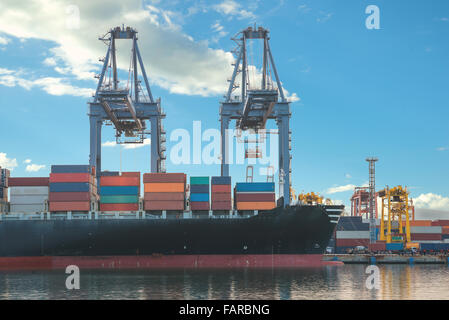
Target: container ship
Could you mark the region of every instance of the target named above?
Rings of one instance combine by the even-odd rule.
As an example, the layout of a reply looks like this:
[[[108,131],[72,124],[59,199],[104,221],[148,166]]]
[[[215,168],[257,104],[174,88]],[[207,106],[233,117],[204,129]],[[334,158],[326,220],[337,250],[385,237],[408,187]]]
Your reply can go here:
[[[33,178],[8,177],[2,189],[7,194],[9,190],[8,212],[0,213],[0,269],[58,269],[73,265],[83,268],[184,268],[275,267],[315,266],[322,264],[322,256],[337,225],[344,206],[338,205],[308,205],[299,203],[285,206],[277,206],[275,199],[275,187],[273,182],[252,182],[236,183],[232,193],[230,177],[191,177],[188,185],[185,173],[143,173],[143,187],[140,172],[102,172],[98,180],[95,175],[94,168],[87,165],[53,165],[49,177]]]

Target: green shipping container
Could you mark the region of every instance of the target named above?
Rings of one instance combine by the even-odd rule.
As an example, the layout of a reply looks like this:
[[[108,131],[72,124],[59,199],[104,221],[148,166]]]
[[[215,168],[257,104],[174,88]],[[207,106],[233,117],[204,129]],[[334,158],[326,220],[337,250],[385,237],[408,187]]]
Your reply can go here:
[[[190,177],[190,185],[209,185],[209,178],[208,176],[206,177]]]
[[[100,203],[106,203],[104,204],[111,203],[138,203],[138,199],[139,200],[137,195],[105,195],[100,197]]]

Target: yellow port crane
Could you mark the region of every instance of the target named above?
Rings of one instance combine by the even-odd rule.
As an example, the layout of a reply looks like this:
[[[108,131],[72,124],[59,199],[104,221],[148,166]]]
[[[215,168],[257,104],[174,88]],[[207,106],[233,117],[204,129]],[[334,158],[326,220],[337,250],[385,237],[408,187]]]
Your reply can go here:
[[[320,204],[332,205],[332,201],[329,199],[324,199],[324,197],[319,195],[318,193],[311,192],[306,194],[304,193],[302,193],[298,195],[298,200],[305,204],[309,205]]]
[[[398,186],[390,189],[388,186],[384,189],[378,192],[378,195],[381,199],[381,212],[380,229],[379,231],[380,235],[379,240],[387,242],[385,243],[403,242],[407,248],[416,247],[416,244],[411,242],[410,229],[410,218],[413,214],[413,206],[406,187],[404,187]],[[392,224],[397,221],[396,225]]]

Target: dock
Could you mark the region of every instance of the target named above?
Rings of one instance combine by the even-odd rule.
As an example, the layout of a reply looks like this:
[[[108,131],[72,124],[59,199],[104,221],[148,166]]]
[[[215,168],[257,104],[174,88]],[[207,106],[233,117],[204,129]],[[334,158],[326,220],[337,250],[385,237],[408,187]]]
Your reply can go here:
[[[325,254],[323,257],[323,261],[339,261],[345,264],[449,264],[449,255],[411,255],[389,254]]]

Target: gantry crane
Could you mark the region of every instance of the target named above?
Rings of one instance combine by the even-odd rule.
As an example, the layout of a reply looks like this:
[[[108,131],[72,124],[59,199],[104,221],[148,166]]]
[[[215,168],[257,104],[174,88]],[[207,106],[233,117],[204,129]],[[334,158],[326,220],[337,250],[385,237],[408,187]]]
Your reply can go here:
[[[290,135],[289,122],[291,115],[289,103],[285,97],[281,82],[277,73],[269,43],[269,31],[262,27],[250,27],[238,33],[233,39],[237,44],[237,48],[233,51],[237,57],[227,93],[220,107],[221,135],[221,176],[229,176],[229,153],[228,149],[230,145],[228,133],[230,120],[236,120],[236,126],[239,132],[247,130],[257,134],[264,131],[268,119],[275,119],[278,129],[279,153],[279,195],[283,200],[283,206],[289,205],[290,195],[291,168],[290,144],[291,140]],[[247,44],[247,40],[263,40],[263,57],[260,83],[249,76]],[[246,151],[246,157],[260,157],[260,152],[256,144],[256,149]],[[233,95],[234,89],[241,88],[240,95]],[[276,83],[272,82],[271,69],[273,71]],[[240,85],[236,80],[239,73],[241,76]]]
[[[101,74],[96,76],[99,80],[93,101],[89,103],[90,133],[90,165],[96,167],[96,174],[98,178],[101,173],[101,131],[103,123],[114,125],[116,132],[116,140],[117,144],[126,143],[143,143],[146,136],[151,134],[151,172],[165,172],[165,132],[162,125],[162,119],[166,117],[161,108],[161,102],[160,98],[155,101],[152,95],[137,41],[137,31],[130,27],[121,26],[112,29],[99,39],[107,45],[107,52],[105,58],[100,60],[103,64]],[[128,79],[126,87],[119,87],[118,75],[116,40],[132,40],[132,51]],[[146,123],[147,119],[151,124],[151,131],[146,130]],[[141,75],[144,81],[143,87],[139,76],[138,67],[140,67]]]
[[[413,206],[406,187],[398,186],[390,189],[388,186],[386,188],[378,192],[378,194],[381,199],[381,217],[379,234],[380,232],[379,240],[389,243],[398,242],[402,242],[408,246],[406,247],[411,247],[416,246],[411,242],[410,227],[410,218],[413,213]],[[392,225],[395,220],[398,225]]]

